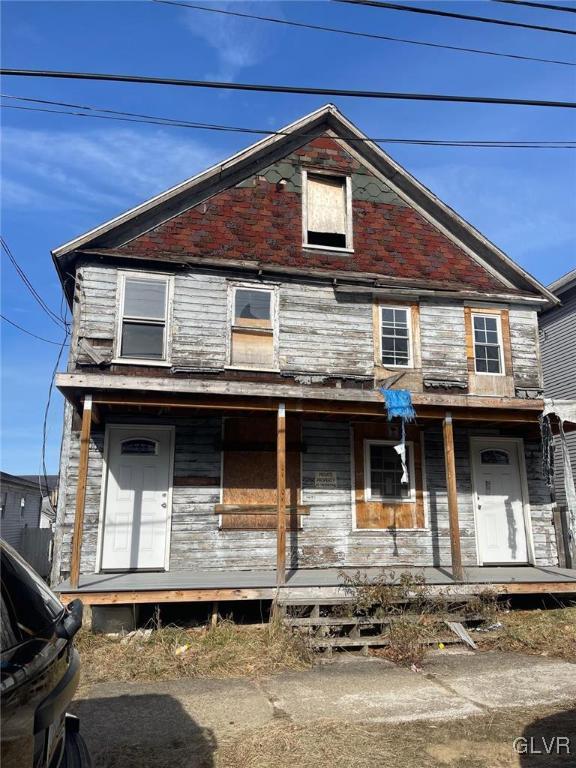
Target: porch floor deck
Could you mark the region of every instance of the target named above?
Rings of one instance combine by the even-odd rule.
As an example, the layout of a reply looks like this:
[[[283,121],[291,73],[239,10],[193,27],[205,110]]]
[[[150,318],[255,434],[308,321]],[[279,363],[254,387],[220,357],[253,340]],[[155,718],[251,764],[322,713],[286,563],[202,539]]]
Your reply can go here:
[[[55,588],[66,602],[79,596],[89,604],[148,602],[272,599],[277,595],[275,570],[237,570],[223,571],[206,569],[157,572],[132,572],[87,574],[81,575],[78,588],[73,589],[67,580]],[[549,566],[472,566],[465,568],[463,582],[454,581],[449,568],[439,567],[397,567],[295,569],[287,572],[286,585],[280,589],[284,598],[335,598],[343,595],[341,571],[351,575],[358,572],[372,579],[386,571],[397,579],[404,573],[423,576],[427,584],[440,590],[450,587],[450,592],[476,592],[490,586],[503,593],[576,593],[576,570]]]

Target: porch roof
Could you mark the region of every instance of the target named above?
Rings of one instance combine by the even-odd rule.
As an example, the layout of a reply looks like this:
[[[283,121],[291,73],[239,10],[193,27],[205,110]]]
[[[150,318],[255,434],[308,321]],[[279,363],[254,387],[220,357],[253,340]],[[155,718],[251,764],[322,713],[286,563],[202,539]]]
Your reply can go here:
[[[54,383],[69,401],[76,405],[82,402],[84,395],[91,393],[94,405],[111,405],[204,408],[228,408],[232,410],[276,410],[280,401],[285,402],[287,410],[295,412],[334,413],[357,415],[385,415],[384,399],[377,389],[342,388],[312,385],[299,385],[275,383],[211,380],[204,378],[146,377],[140,376],[91,373],[58,373]],[[461,394],[413,393],[412,398],[419,417],[443,418],[447,408],[454,411],[456,417],[483,420],[495,418],[489,412],[497,409],[497,420],[536,422],[543,409],[543,400],[515,398],[475,396]]]

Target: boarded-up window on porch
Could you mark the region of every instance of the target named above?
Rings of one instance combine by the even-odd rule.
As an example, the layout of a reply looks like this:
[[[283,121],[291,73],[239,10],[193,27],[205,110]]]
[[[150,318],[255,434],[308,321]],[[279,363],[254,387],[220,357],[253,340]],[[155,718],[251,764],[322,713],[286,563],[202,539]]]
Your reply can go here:
[[[343,248],[347,246],[347,223],[346,182],[345,178],[308,174],[306,192],[307,198],[307,244],[337,247]]]
[[[273,304],[274,296],[273,291],[269,290],[245,288],[235,288],[233,299],[233,314],[231,334],[231,350],[230,361],[232,365],[253,368],[274,368],[274,309]]]
[[[277,478],[276,417],[252,417],[226,418],[224,422],[223,449],[223,478],[222,504],[218,508],[225,511],[222,517],[222,527],[269,529],[276,529]],[[286,444],[287,506],[290,527],[290,509],[295,514],[299,499],[300,479],[300,425],[296,419],[287,419]]]

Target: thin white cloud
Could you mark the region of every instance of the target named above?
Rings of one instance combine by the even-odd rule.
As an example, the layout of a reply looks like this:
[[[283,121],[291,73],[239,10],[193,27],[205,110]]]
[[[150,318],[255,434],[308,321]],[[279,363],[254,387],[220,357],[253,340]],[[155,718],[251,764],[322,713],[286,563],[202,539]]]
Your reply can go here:
[[[40,130],[5,127],[2,133],[3,155],[3,179],[2,200],[4,208],[41,207],[48,210],[65,209],[69,210],[122,209],[152,196],[194,174],[217,159],[213,150],[191,138],[185,139],[162,130],[141,132],[131,129],[96,130],[83,132]]]
[[[254,66],[268,57],[270,49],[267,43],[270,34],[266,23],[213,13],[185,10],[183,14],[184,24],[188,30],[213,48],[217,61],[217,69],[206,74],[206,80],[232,81],[244,69]],[[245,13],[262,14],[263,3],[223,2],[218,4],[218,8]],[[266,4],[266,12],[270,12],[271,4]],[[276,9],[274,15],[279,15]]]

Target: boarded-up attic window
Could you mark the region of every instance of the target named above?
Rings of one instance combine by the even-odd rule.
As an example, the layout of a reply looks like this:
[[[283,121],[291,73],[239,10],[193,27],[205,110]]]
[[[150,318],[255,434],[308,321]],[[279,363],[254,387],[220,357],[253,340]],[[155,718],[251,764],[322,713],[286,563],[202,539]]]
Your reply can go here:
[[[310,174],[306,175],[306,221],[305,244],[339,248],[351,247],[348,241],[347,184],[347,178]]]
[[[230,364],[234,366],[261,369],[267,369],[275,367],[274,340],[274,291],[269,289],[233,287],[233,312],[231,334]]]

